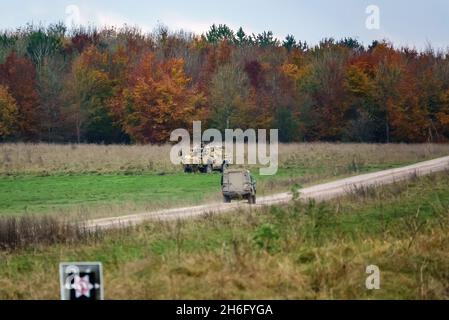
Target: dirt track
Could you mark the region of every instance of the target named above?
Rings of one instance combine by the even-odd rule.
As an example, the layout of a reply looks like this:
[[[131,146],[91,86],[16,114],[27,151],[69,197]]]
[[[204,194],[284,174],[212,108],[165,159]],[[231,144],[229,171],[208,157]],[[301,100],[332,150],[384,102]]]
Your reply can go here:
[[[415,175],[420,176],[449,169],[449,157],[444,157],[424,162],[401,168],[360,175],[306,188],[300,190],[300,198],[305,200],[310,199],[314,199],[318,201],[323,201],[335,198],[343,195],[357,188],[383,185],[407,179]],[[119,217],[98,219],[85,222],[88,228],[112,229],[141,223],[150,220],[170,220],[183,219],[201,216],[207,214],[217,214],[234,211],[237,209],[248,209],[250,207],[247,203],[239,202],[229,204],[221,203],[212,203],[199,206],[187,207],[163,210]],[[263,206],[286,203],[292,200],[292,193],[281,193],[279,194],[263,197],[258,197],[256,205],[251,206],[251,208],[255,208]]]

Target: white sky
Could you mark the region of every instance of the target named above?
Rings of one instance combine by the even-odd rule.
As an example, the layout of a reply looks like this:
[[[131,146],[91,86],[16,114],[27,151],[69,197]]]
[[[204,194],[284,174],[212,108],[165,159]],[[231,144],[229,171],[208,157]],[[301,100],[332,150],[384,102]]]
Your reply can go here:
[[[173,29],[182,29],[201,33],[205,32],[212,23],[225,23],[236,30],[240,25],[249,33],[256,33],[271,29],[277,37],[283,38],[288,34],[293,34],[296,38],[313,44],[325,37],[343,38],[348,36],[356,37],[365,44],[369,44],[372,40],[387,38],[397,45],[407,45],[421,49],[430,44],[436,48],[447,48],[449,44],[449,0],[428,0],[424,1],[400,0],[281,0],[274,1],[258,0],[228,0],[224,1],[200,0],[180,1],[182,0],[156,1],[128,0],[124,1],[104,0],[15,0],[2,3],[0,15],[0,29],[14,29],[32,22],[46,24],[61,21],[76,21],[83,24],[123,26],[123,24],[138,25],[145,31],[151,31],[157,24],[162,23]],[[380,30],[370,30],[365,27],[368,16],[365,9],[370,5],[377,5],[380,10]]]

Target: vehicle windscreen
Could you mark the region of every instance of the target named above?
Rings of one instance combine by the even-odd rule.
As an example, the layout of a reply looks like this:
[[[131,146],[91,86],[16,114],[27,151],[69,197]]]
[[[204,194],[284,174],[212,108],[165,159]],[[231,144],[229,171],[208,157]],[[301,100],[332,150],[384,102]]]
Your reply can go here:
[[[227,180],[226,178],[224,182],[227,183],[229,188],[241,190],[244,189],[245,184],[246,182],[246,178],[244,174],[236,172],[237,173],[229,173],[227,176]]]

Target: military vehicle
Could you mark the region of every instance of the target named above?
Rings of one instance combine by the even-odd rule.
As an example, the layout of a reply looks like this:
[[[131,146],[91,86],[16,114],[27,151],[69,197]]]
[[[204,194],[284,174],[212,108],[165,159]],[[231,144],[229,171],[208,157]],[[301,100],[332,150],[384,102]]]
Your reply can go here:
[[[249,170],[225,170],[223,173],[221,182],[222,186],[223,198],[225,203],[230,203],[234,199],[247,199],[249,204],[256,204],[256,182]]]
[[[207,173],[211,173],[214,171],[222,171],[227,168],[230,162],[228,157],[225,152],[224,147],[211,144],[208,145],[200,146],[193,147],[189,154],[183,155],[182,160],[182,164],[184,168],[184,172],[189,173],[196,172]]]

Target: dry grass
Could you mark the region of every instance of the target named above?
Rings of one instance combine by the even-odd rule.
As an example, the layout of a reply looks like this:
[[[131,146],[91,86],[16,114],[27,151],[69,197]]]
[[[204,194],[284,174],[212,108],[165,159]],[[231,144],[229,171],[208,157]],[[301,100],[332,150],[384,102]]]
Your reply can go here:
[[[68,173],[150,172],[180,172],[181,168],[172,164],[169,158],[170,146],[140,145],[68,145],[46,144],[11,144],[0,144],[0,174],[39,173],[39,174]],[[332,168],[335,174],[349,169],[355,171],[369,164],[408,163],[449,155],[449,144],[392,144],[388,145],[376,144],[347,144],[309,143],[307,144],[280,144],[279,149],[279,159],[281,168],[300,167],[306,168],[321,167]]]
[[[60,261],[85,260],[96,260],[104,262],[106,299],[386,299],[449,299],[449,255],[447,249],[449,245],[449,172],[434,175],[379,188],[376,192],[357,189],[353,195],[324,204],[297,202],[287,206],[263,208],[245,214],[238,212],[233,215],[213,216],[208,215],[196,220],[148,224],[126,230],[108,233],[101,241],[87,244],[39,245],[32,249],[0,252],[0,299],[59,299],[57,266]],[[365,289],[366,265],[377,264],[381,271],[381,290],[371,291]],[[363,194],[363,200],[354,199],[356,194]]]
[[[151,223],[132,229],[90,235],[71,228],[69,223],[51,218],[11,218],[0,220],[0,299],[59,299],[58,264],[62,261],[102,261],[105,267],[106,295],[107,299],[211,299],[360,299],[383,298],[406,299],[449,299],[449,233],[449,174],[441,174],[412,180],[377,189],[370,188],[354,190],[350,196],[322,205],[297,203],[284,207],[265,208],[245,215],[238,213],[175,223]],[[0,174],[52,174],[56,172],[96,173],[121,172],[172,172],[181,170],[167,161],[169,146],[129,146],[0,144]],[[391,165],[416,162],[449,154],[449,145],[404,145],[332,144],[319,143],[280,145],[280,166],[288,173],[284,179],[261,181],[261,185],[269,191],[299,183],[307,183]],[[381,290],[374,292],[365,290],[365,267],[370,264],[379,265],[382,273]],[[123,210],[112,205],[104,210],[132,211],[140,209],[131,204]],[[85,207],[79,214],[88,215],[91,207]]]
[[[0,144],[0,174],[29,173],[47,173],[49,174],[61,172],[86,173],[107,173],[120,171],[122,172],[127,171],[136,172],[140,171],[165,172],[170,172],[178,169],[171,164],[169,157],[170,146],[159,146],[121,145],[80,145],[74,144],[68,145],[46,144],[27,144],[19,143],[17,144]]]
[[[281,144],[279,150],[281,167],[298,166],[306,168],[319,166],[334,168],[334,170],[351,169],[351,171],[356,171],[367,165],[374,164],[397,164],[423,161],[429,159],[449,155],[449,144],[385,144],[327,143],[308,143],[304,144]]]
[[[81,243],[87,243],[87,241],[95,241],[100,239],[101,233],[89,230],[81,224],[74,223],[70,221],[50,216],[42,216],[38,217],[30,216],[24,216],[22,217],[4,217],[0,218],[0,250],[13,250],[29,248],[40,245],[66,244]]]

